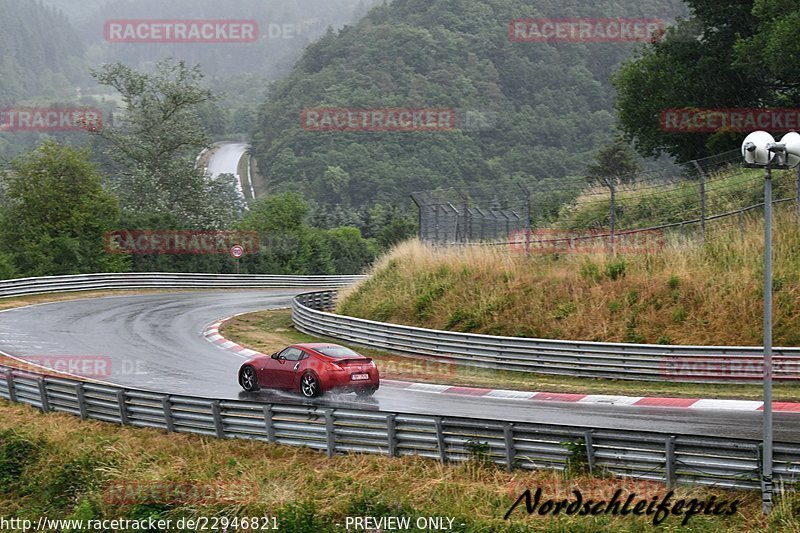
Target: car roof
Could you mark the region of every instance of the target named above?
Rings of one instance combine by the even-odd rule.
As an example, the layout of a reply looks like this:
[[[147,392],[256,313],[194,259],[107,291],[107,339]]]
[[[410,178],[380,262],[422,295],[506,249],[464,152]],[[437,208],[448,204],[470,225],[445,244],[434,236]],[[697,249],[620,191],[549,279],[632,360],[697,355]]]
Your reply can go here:
[[[302,343],[298,344],[295,344],[291,346],[303,349],[310,349],[314,350],[318,348],[331,347],[343,347],[337,344],[331,343]]]

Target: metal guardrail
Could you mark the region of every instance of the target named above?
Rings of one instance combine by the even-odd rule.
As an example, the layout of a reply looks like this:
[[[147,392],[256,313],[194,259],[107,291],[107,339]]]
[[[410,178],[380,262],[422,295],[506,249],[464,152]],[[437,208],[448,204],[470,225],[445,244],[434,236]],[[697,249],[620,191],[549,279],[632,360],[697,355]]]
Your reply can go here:
[[[90,290],[148,289],[171,288],[202,289],[243,288],[342,287],[363,279],[365,276],[309,276],[263,275],[207,274],[181,273],[107,273],[64,276],[25,278],[0,281],[0,298],[43,293]]]
[[[87,419],[223,438],[246,438],[325,451],[329,455],[354,452],[396,456],[416,455],[453,463],[478,458],[491,461],[509,470],[542,468],[562,470],[569,464],[597,473],[608,472],[624,477],[662,481],[668,484],[689,483],[755,490],[759,487],[759,442],[754,440],[676,435],[654,432],[603,430],[553,425],[496,421],[471,418],[421,415],[401,412],[234,400],[222,400],[148,392],[41,375],[0,366],[0,398],[31,405],[45,412],[65,412]],[[800,446],[777,443],[774,449],[774,473],[776,482],[792,486],[800,480]]]
[[[699,383],[721,382],[728,383],[762,379],[761,361],[763,356],[761,347],[691,346],[588,342],[494,336],[427,329],[379,322],[324,312],[332,308],[336,293],[332,291],[301,294],[292,300],[292,319],[295,327],[306,333],[399,353],[430,357],[446,362],[494,369],[560,375],[653,381],[675,381]],[[774,380],[800,380],[800,348],[774,348]]]
[[[394,456],[419,455],[446,462],[461,462],[474,458],[492,461],[509,470],[543,468],[562,470],[569,465],[584,467],[591,472],[608,472],[625,477],[662,481],[668,484],[689,483],[746,489],[759,488],[759,444],[757,440],[604,429],[417,414],[408,412],[325,407],[299,403],[264,403],[242,400],[223,400],[152,392],[49,376],[0,365],[0,398],[37,407],[44,412],[65,412],[87,419],[224,438],[246,438],[325,451],[328,455],[355,452]],[[237,276],[194,274],[104,274],[0,281],[0,297],[67,290],[159,288],[279,287],[348,284],[359,277]],[[776,481],[793,487],[800,479],[800,446],[789,443],[775,443],[773,472]],[[324,291],[302,295],[294,301],[295,316],[304,318],[304,327],[314,327],[314,319],[342,318],[308,308],[330,309],[335,299],[335,291]],[[384,347],[394,346],[392,333],[379,340]],[[361,324],[367,333],[375,323],[350,319]]]

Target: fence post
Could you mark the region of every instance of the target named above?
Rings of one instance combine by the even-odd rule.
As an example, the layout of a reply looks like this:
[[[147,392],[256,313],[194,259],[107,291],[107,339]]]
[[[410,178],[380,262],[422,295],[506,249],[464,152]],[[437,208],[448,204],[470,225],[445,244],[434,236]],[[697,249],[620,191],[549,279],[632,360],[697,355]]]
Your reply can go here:
[[[174,421],[172,416],[171,407],[171,400],[169,396],[165,395],[162,399],[162,407],[164,414],[165,423],[167,432],[171,433],[175,432]]]
[[[514,423],[509,423],[504,426],[504,438],[506,461],[506,469],[509,473],[513,470],[515,458],[514,435]]]
[[[700,215],[701,237],[703,241],[705,240],[706,230],[706,202],[705,173],[697,160],[693,160],[692,162],[698,172],[700,192]]]
[[[9,401],[13,403],[17,403],[16,392],[13,377],[13,370],[7,370],[5,374],[6,381],[9,394]]]
[[[211,402],[211,409],[214,422],[216,437],[222,439],[225,437],[224,432],[224,428],[221,415],[220,402],[219,400],[215,400]]]
[[[88,417],[88,413],[83,382],[78,382],[75,384],[77,403],[81,420],[86,420]]]
[[[797,217],[800,217],[800,166],[798,166],[796,172],[796,199],[795,197],[796,207],[795,205]]]
[[[127,411],[126,400],[126,395],[125,390],[118,390],[116,394],[118,405],[120,417],[120,423],[123,425],[129,425],[129,419]]]
[[[676,436],[668,436],[665,442],[665,457],[666,465],[665,472],[667,488],[673,488],[675,485],[677,480],[676,469],[675,444]]]
[[[389,457],[397,457],[397,448],[396,425],[396,414],[388,414],[386,418],[387,428],[388,454]]]
[[[610,242],[612,255],[616,255],[615,233],[616,225],[616,187],[612,178],[604,178],[604,181],[610,190]]]
[[[440,244],[440,232],[439,209],[439,204],[434,204],[435,231],[435,242],[437,245]]]
[[[271,405],[265,405],[263,408],[264,418],[267,435],[268,442],[272,443],[276,443],[276,438],[274,425],[273,414],[273,410]]]
[[[332,409],[326,409],[325,414],[326,427],[327,449],[327,454],[329,458],[333,457],[335,454],[335,435],[334,418],[334,414]]]
[[[593,442],[593,432],[590,430],[585,432],[584,436],[587,456],[587,461],[590,474],[593,474],[595,469],[595,452]]]
[[[439,457],[441,462],[444,463],[447,461],[446,451],[446,447],[444,437],[442,419],[440,416],[436,416],[434,419]]]
[[[43,377],[37,380],[41,403],[41,409],[43,413],[50,413],[50,408],[48,395],[45,382]]]

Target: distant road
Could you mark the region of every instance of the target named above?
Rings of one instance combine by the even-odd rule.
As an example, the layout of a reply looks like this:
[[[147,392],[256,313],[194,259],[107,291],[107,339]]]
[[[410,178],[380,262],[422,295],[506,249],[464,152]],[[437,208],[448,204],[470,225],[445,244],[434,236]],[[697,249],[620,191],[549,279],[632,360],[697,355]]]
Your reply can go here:
[[[218,177],[222,174],[232,174],[236,176],[237,186],[240,194],[246,199],[251,199],[255,198],[254,188],[248,176],[241,177],[238,173],[239,162],[249,150],[250,145],[246,143],[230,142],[224,142],[218,144],[214,152],[209,159],[207,167],[207,171],[213,179]],[[246,181],[248,185],[248,192],[246,195],[242,184]]]

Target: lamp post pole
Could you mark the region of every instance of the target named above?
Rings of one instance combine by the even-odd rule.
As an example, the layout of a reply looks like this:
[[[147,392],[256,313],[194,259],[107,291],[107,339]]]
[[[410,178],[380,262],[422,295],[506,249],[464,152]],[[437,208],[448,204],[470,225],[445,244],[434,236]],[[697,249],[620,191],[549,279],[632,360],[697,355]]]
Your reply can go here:
[[[764,207],[765,218],[764,227],[764,299],[763,336],[764,348],[763,371],[763,438],[762,461],[762,506],[764,514],[768,514],[772,511],[773,482],[772,477],[773,451],[772,383],[773,375],[772,352],[772,311],[773,303],[772,282],[773,278],[772,267],[772,180],[770,163],[768,162],[765,168]]]
[[[799,150],[790,133],[779,143],[775,143],[771,135],[762,131],[750,133],[741,147],[746,167],[764,167],[764,263],[763,296],[763,401],[763,438],[761,454],[761,471],[762,509],[765,514],[770,514],[773,507],[773,410],[772,399],[773,393],[773,270],[772,244],[773,236],[773,192],[772,169],[791,169],[791,163],[796,164],[790,158],[797,158]]]

